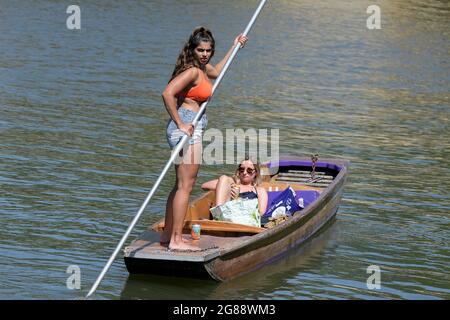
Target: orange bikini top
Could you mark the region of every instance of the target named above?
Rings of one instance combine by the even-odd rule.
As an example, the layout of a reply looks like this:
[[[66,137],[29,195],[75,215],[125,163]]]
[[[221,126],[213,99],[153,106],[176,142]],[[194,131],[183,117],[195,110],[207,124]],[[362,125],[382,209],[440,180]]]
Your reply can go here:
[[[212,94],[212,84],[207,80],[205,75],[202,75],[199,84],[191,88],[187,93],[183,92],[179,94],[179,96],[187,98],[189,98],[198,102],[203,102],[207,100]]]

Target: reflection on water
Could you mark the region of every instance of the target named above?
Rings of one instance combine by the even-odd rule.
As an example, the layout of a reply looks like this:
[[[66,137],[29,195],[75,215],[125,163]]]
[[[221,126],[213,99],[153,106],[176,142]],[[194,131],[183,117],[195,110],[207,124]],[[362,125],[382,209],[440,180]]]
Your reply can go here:
[[[151,299],[176,300],[191,299],[198,300],[207,299],[208,297],[217,285],[217,281],[206,279],[195,279],[164,276],[148,275],[129,275],[120,297],[122,299]]]
[[[292,281],[296,279],[301,279],[303,272],[313,267],[324,263],[323,258],[323,252],[327,246],[330,254],[338,239],[339,226],[335,222],[333,218],[329,223],[322,228],[316,235],[299,248],[292,249],[284,256],[281,259],[251,273],[220,284],[209,298],[214,299],[226,299],[231,296],[240,299],[283,299],[300,299],[304,297],[304,289],[299,286],[291,286]],[[299,296],[299,291],[302,291]]]
[[[267,298],[282,297],[282,294],[277,294],[278,288],[284,286],[301,274],[302,270],[310,268],[314,264],[320,263],[322,251],[326,245],[336,246],[331,243],[337,241],[338,227],[333,219],[312,238],[299,248],[292,249],[280,259],[251,273],[243,275],[225,282],[217,282],[213,280],[197,280],[173,277],[142,275],[130,275],[121,294],[121,299],[228,299],[232,297],[236,299],[256,299],[260,297]],[[284,298],[292,298],[293,291]]]
[[[381,10],[382,30],[366,29],[367,8],[373,1],[278,1],[267,4],[250,35],[249,45],[240,52],[208,108],[209,128],[280,129],[280,153],[303,157],[317,153],[322,157],[344,158],[351,161],[349,178],[335,224],[339,233],[323,243],[323,249],[295,267],[283,269],[290,259],[301,261],[308,251],[261,269],[239,280],[221,284],[186,279],[178,281],[156,277],[129,277],[122,259],[116,261],[97,292],[96,299],[153,298],[153,292],[163,292],[164,298],[181,298],[189,293],[177,284],[192,288],[197,298],[280,298],[284,299],[321,298],[366,298],[435,299],[450,298],[449,259],[449,194],[450,184],[449,95],[450,9],[448,1],[377,0]],[[182,3],[170,1],[100,2],[81,2],[82,30],[70,31],[65,27],[66,4],[45,0],[2,3],[0,11],[0,42],[3,48],[0,63],[0,212],[2,231],[0,235],[1,278],[0,298],[71,299],[86,294],[170,156],[164,132],[168,117],[160,98],[182,44],[195,25],[205,24],[215,32],[218,58],[223,55],[250,18],[257,4],[237,0]],[[172,171],[165,178],[131,238],[162,217],[167,194],[175,179]],[[372,292],[366,288],[366,268],[373,263],[382,269],[382,290]],[[66,289],[67,266],[76,264],[82,271],[82,292]],[[232,170],[230,166],[202,166],[198,184]],[[202,191],[196,187],[194,197]]]

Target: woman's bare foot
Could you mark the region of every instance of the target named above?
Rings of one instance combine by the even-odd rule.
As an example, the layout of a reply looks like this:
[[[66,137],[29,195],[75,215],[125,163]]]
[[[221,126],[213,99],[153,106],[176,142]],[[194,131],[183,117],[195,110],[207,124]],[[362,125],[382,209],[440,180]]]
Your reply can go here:
[[[168,236],[163,232],[160,237],[160,239],[159,241],[162,246],[168,246],[171,240],[171,236],[169,234]],[[182,237],[181,239],[184,243],[188,243],[191,241],[188,239],[186,239]]]
[[[200,247],[192,245],[186,243],[187,241],[185,240],[180,243],[175,243],[171,242],[168,247],[169,250],[180,251],[201,251],[202,249]]]

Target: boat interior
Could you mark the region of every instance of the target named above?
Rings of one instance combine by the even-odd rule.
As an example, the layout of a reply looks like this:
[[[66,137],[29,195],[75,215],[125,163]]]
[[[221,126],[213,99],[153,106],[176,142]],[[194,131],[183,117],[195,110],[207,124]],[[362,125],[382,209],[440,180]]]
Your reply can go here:
[[[190,234],[192,224],[201,224],[201,239],[193,241],[202,251],[186,251],[179,252],[168,250],[166,245],[159,242],[161,233],[164,229],[164,218],[152,225],[128,246],[124,250],[128,270],[133,273],[145,273],[150,269],[155,270],[159,273],[166,272],[170,275],[179,269],[183,269],[186,262],[202,262],[209,261],[229,249],[233,248],[252,236],[265,232],[267,228],[254,227],[225,221],[216,221],[211,219],[210,208],[215,207],[215,191],[208,191],[193,201],[189,205],[184,224],[183,233]],[[295,166],[290,162],[284,166],[280,166],[275,169],[261,166],[262,186],[267,190],[269,197],[268,203],[270,207],[271,202],[277,195],[290,186],[296,191],[297,199],[303,198],[305,208],[319,197],[339,173],[339,169],[335,167],[327,167],[326,162],[323,167],[316,168],[315,174],[311,174],[311,164]],[[293,215],[303,214],[305,210],[301,210]],[[300,163],[307,163],[301,160]],[[171,264],[166,263],[170,260]]]
[[[268,193],[268,209],[274,199],[289,186],[295,190],[298,199],[301,199],[305,208],[319,197],[321,192],[333,181],[338,172],[324,168],[315,171],[314,175],[311,174],[311,167],[280,167],[276,173],[271,174],[267,167],[261,165],[261,170],[262,182],[260,186],[264,187]],[[197,224],[201,224],[201,234],[223,237],[231,237],[250,236],[265,231],[267,228],[250,226],[224,221],[219,221],[213,220],[210,209],[215,206],[215,191],[208,191],[190,203],[185,219],[183,233],[190,234],[192,225]],[[158,232],[164,231],[164,219],[162,219],[149,228]],[[297,213],[301,215],[301,211]]]

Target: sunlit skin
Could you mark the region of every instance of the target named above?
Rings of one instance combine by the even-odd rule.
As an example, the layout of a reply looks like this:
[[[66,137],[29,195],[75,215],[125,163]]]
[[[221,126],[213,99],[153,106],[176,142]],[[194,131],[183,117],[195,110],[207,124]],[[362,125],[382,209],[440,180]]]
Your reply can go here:
[[[193,52],[200,64],[201,68],[191,68],[183,72],[170,82],[163,93],[163,98],[168,99],[173,99],[176,101],[176,105],[181,105],[185,108],[195,112],[199,111],[201,104],[194,100],[187,98],[177,99],[176,94],[197,86],[204,76],[209,81],[217,78],[224,66],[228,58],[231,54],[232,50],[230,49],[223,59],[215,66],[211,65],[209,61],[211,54],[211,43],[202,41]],[[193,125],[190,123],[184,123],[180,120],[178,115],[174,112],[170,114],[180,130],[192,136],[194,129]],[[243,48],[248,40],[246,36],[239,35],[234,41],[234,46],[239,42]]]
[[[216,205],[221,205],[229,201],[237,196],[237,191],[232,187],[235,185],[235,181],[230,177],[223,174],[220,178],[203,183],[201,188],[208,190],[216,190]],[[239,193],[243,192],[254,191],[254,186],[252,185],[257,174],[253,162],[250,160],[245,160],[240,164],[238,173],[240,182],[239,187],[240,188]],[[258,204],[260,215],[264,214],[267,208],[268,196],[267,191],[262,187],[256,187],[258,195]]]
[[[208,42],[202,41],[198,47],[194,51],[196,56],[198,60],[201,64],[202,66],[206,66],[207,62],[208,63],[211,56],[212,50],[210,42]]]
[[[193,51],[198,61],[200,62],[201,68],[203,72],[199,72],[197,79],[191,87],[195,86],[202,80],[201,77],[205,77],[206,74],[207,81],[211,81],[211,77],[207,73],[205,74],[206,70],[206,66],[208,65],[211,55],[212,50],[211,43],[202,41],[198,47]],[[183,98],[183,101],[177,100],[178,104],[197,113],[200,108],[200,104],[196,101],[192,99],[187,98]],[[188,123],[181,123],[178,128],[191,136],[193,134],[194,128],[192,124]],[[211,65],[210,68],[214,68]]]
[[[201,249],[190,241],[182,237],[182,231],[187,210],[189,198],[197,177],[202,151],[202,143],[196,143],[189,146],[186,151],[180,164],[175,165],[176,178],[175,185],[168,197],[166,205],[165,222],[165,227],[160,239],[160,243],[165,246],[167,243],[169,248],[175,250],[186,250],[197,251]],[[186,98],[182,100],[178,97],[180,93],[184,92],[197,85],[204,79],[210,81],[217,78],[231,54],[233,47],[239,43],[243,47],[247,41],[247,37],[240,35],[234,40],[233,45],[221,61],[214,66],[209,63],[212,51],[211,45],[208,41],[203,41],[195,48],[193,53],[199,63],[200,68],[192,67],[179,74],[168,83],[162,95],[165,106],[171,117],[179,129],[190,136],[192,136],[194,129],[192,123],[183,123],[181,120],[177,110],[180,105],[187,109],[198,112],[200,108],[200,103],[194,100]]]

